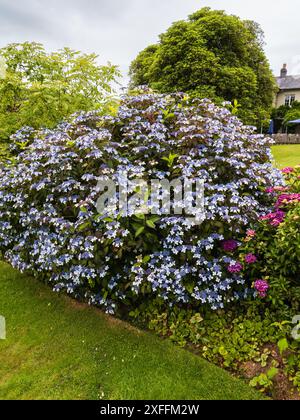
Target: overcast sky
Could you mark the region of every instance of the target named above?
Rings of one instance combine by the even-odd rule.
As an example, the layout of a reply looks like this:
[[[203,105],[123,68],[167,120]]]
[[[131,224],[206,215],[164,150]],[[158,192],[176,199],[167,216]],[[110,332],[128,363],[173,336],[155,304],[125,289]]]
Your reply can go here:
[[[266,35],[266,52],[275,73],[279,73],[280,68],[285,61],[289,64],[289,73],[300,73],[300,0],[252,0],[248,1],[230,0],[50,0],[0,0],[0,47],[12,42],[35,41],[43,43],[48,50],[55,50],[66,46],[87,52],[95,52],[99,55],[101,64],[109,61],[120,66],[124,77],[122,84],[126,83],[129,64],[139,52],[151,43],[156,43],[159,34],[165,31],[176,20],[185,19],[188,15],[205,6],[209,6],[215,9],[222,9],[231,14],[235,14],[245,19],[251,19],[260,23]]]

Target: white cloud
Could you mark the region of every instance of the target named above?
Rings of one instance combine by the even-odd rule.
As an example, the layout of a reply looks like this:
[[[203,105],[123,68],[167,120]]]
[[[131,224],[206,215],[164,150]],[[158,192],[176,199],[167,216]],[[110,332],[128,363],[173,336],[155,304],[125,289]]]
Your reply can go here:
[[[184,19],[190,14],[204,6],[209,6],[215,9],[223,9],[230,13],[238,15],[243,18],[255,20],[261,24],[265,32],[267,45],[266,51],[274,72],[278,73],[283,62],[287,62],[290,70],[299,68],[300,44],[300,30],[299,19],[300,5],[299,0],[253,0],[249,3],[235,0],[83,0],[0,0],[0,31],[1,47],[11,42],[35,41],[44,43],[47,48],[51,50],[69,46],[75,49],[99,54],[101,63],[108,61],[119,64],[125,77],[130,63],[134,59],[138,52],[151,43],[156,42],[158,35],[167,29],[173,21]]]

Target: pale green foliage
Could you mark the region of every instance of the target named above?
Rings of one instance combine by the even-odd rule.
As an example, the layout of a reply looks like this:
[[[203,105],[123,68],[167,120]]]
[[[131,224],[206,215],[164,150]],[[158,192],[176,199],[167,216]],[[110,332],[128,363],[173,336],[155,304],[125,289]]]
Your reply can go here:
[[[23,44],[11,44],[4,48],[0,49],[0,54],[6,63],[6,73],[4,78],[0,79],[0,141],[7,142],[10,135],[23,126],[31,126],[36,129],[44,127],[52,128],[65,118],[77,111],[86,111],[94,109],[103,109],[106,113],[112,104],[111,97],[113,93],[112,86],[119,74],[117,67],[110,64],[106,66],[98,66],[96,54],[85,54],[65,48],[57,52],[47,53],[42,45],[37,43],[25,43]],[[0,73],[4,73],[3,59],[0,68]]]

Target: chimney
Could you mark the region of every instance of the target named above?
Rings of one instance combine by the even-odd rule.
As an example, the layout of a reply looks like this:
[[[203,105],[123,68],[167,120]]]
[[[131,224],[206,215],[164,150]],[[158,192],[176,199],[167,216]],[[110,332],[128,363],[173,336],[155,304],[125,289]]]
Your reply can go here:
[[[283,64],[283,68],[281,70],[280,77],[283,78],[287,77],[287,64]]]

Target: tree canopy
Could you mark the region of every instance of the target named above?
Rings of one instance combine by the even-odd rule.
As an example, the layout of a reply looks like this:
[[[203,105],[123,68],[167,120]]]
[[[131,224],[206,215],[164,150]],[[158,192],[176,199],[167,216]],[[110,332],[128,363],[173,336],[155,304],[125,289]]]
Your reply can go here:
[[[246,123],[258,125],[269,118],[276,88],[275,81],[263,49],[264,43],[264,35],[259,25],[251,21],[243,21],[236,16],[228,15],[223,11],[214,11],[209,8],[204,8],[189,16],[188,20],[176,22],[161,36],[158,44],[149,46],[139,54],[130,67],[131,86],[148,85],[155,90],[162,92],[184,91],[194,97],[207,97],[218,103],[237,100],[239,104],[238,114]]]
[[[0,50],[0,142],[7,142],[11,134],[24,126],[30,126],[35,129],[44,128],[53,128],[63,119],[78,111],[87,111],[93,109],[98,109],[104,106],[109,96],[113,93],[112,86],[119,74],[117,67],[109,63],[105,66],[98,66],[96,54],[86,54],[66,48],[57,52],[47,53],[41,44],[27,42],[22,44],[11,44]]]

